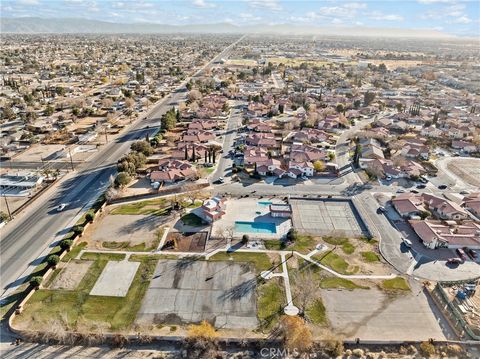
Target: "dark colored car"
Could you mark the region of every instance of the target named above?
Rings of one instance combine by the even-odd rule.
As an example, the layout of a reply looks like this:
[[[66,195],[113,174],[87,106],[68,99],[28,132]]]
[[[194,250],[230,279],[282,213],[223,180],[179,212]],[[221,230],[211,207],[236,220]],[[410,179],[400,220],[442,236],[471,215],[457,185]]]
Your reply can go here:
[[[467,257],[464,250],[460,248],[457,248],[456,251],[460,258],[464,261],[468,260],[467,259]]]
[[[410,190],[411,193],[418,194],[419,192],[420,191],[414,190]]]
[[[415,187],[418,189],[425,189],[426,187],[426,185],[424,184],[420,184]]]
[[[464,248],[464,250],[468,255],[468,256],[474,260],[476,260],[478,258],[478,254],[473,250],[469,248]]]
[[[447,189],[448,186],[446,185],[440,185],[437,187],[441,190],[443,190]]]
[[[452,264],[450,265],[459,264],[463,263],[463,260],[459,258],[455,257],[454,258],[450,258],[447,260],[447,264]]]
[[[387,210],[383,207],[378,207],[377,212],[377,214],[385,213],[386,211]]]

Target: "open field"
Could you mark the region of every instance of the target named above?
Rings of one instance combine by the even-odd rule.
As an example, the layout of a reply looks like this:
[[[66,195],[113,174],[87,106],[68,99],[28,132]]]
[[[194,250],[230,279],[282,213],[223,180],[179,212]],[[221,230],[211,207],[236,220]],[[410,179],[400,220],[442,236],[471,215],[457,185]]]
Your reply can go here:
[[[448,163],[447,168],[464,181],[473,186],[480,187],[480,159],[470,158],[458,158]]]
[[[275,57],[270,57],[272,58],[267,58],[266,61],[268,63],[270,62],[275,65],[282,64],[294,67],[299,66],[303,63],[305,63],[309,64],[313,66],[318,66],[327,65],[333,62],[330,61],[310,59],[308,58],[297,58]]]
[[[110,254],[106,255],[96,254],[98,255],[86,257],[94,260],[89,269],[75,290],[61,290],[41,289],[35,292],[27,303],[23,312],[15,320],[15,324],[18,328],[43,330],[45,326],[58,325],[68,329],[75,330],[79,328],[96,330],[103,328],[108,331],[113,331],[123,329],[129,329],[134,320],[153,273],[157,260],[147,258],[142,260],[126,296],[122,297],[100,296],[93,296],[89,294],[109,260],[114,257]],[[121,282],[123,278],[117,276],[116,280]]]
[[[156,249],[163,234],[163,226],[171,218],[169,217],[150,214],[146,215],[139,214],[123,215],[114,215],[106,209],[97,219],[85,232],[83,240],[89,243],[89,248],[120,250],[125,249],[140,251]]]

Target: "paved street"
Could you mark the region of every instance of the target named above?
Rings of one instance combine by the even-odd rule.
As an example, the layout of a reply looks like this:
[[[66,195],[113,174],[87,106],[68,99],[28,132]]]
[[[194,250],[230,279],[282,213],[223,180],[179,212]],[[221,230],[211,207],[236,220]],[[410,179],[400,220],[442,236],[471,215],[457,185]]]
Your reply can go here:
[[[131,144],[135,139],[144,138],[148,132],[151,137],[159,127],[161,116],[170,108],[186,97],[186,84],[191,78],[187,78],[176,90],[158,103],[147,116],[132,124],[125,133],[104,147],[87,163],[77,172],[72,172],[57,185],[46,192],[14,220],[1,230],[1,258],[0,270],[2,274],[0,281],[2,292],[2,298],[6,296],[25,280],[28,275],[49,251],[52,244],[61,239],[95,200],[109,186],[109,178],[116,173],[116,161],[128,151]],[[195,73],[193,77],[197,76],[204,70],[219,59],[228,57],[229,51],[242,38],[240,38]],[[61,203],[68,203],[68,207],[63,212],[58,212],[54,209]]]
[[[232,173],[232,167],[233,161],[231,157],[228,152],[234,149],[235,140],[238,134],[237,132],[238,128],[242,126],[242,118],[243,112],[242,105],[245,104],[241,101],[235,101],[228,120],[225,132],[224,139],[223,148],[223,152],[220,158],[215,171],[210,178],[211,182],[217,181],[219,177],[224,177],[227,182],[231,181]]]

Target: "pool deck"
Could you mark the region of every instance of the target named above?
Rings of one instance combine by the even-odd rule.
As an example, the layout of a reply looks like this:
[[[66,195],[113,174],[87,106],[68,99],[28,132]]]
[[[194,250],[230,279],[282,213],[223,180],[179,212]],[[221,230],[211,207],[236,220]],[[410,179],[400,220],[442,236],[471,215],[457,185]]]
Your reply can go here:
[[[285,236],[292,225],[290,218],[275,218],[270,215],[269,206],[267,205],[258,204],[258,202],[269,202],[282,204],[286,203],[278,199],[272,199],[244,198],[239,199],[226,201],[226,213],[222,218],[214,223],[212,233],[215,236],[220,230],[234,229],[233,234],[234,238],[240,238],[245,234],[254,239],[279,239]],[[273,223],[276,227],[276,233],[266,233],[244,232],[235,230],[235,222]]]

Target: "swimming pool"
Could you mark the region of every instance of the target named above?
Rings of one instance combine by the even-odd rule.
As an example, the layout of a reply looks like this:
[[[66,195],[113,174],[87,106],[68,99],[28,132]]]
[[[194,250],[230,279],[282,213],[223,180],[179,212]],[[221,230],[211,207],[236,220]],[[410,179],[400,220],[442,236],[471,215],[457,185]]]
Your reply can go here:
[[[272,202],[270,201],[260,201],[256,203],[260,206],[268,206],[272,204]]]
[[[274,223],[262,222],[250,222],[236,221],[235,224],[235,231],[239,232],[248,233],[258,233],[275,234],[276,232],[276,226]]]

